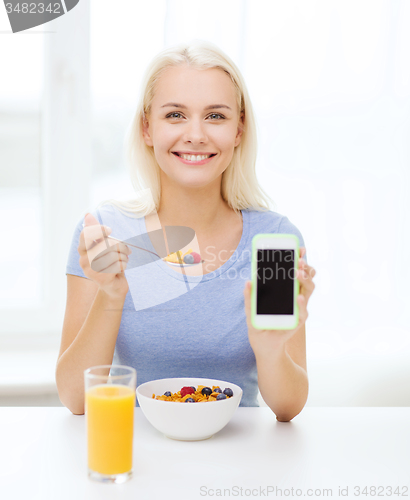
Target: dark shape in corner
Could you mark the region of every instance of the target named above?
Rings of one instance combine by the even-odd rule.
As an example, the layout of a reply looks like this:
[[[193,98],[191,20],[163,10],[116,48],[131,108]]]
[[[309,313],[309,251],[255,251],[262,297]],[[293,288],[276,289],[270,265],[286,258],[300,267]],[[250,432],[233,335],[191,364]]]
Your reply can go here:
[[[37,0],[29,2],[27,12],[23,12],[21,5],[23,3],[19,0],[4,0],[4,2],[9,20],[13,33],[21,32],[46,23],[64,15],[65,13],[61,0],[56,0],[47,3],[43,0]],[[79,2],[79,0],[65,0],[67,12],[73,9]]]

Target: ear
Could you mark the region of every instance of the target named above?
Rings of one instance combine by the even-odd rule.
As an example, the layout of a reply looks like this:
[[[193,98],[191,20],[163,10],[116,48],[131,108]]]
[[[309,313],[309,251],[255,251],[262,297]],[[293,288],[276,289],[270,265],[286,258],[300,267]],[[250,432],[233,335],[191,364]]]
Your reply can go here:
[[[154,145],[153,144],[149,131],[149,124],[146,116],[144,112],[143,114],[142,119],[142,131],[144,140],[147,145],[152,147]]]
[[[244,126],[244,122],[245,118],[244,112],[241,112],[241,113],[238,125],[237,134],[235,141],[235,147],[238,146],[241,140]]]

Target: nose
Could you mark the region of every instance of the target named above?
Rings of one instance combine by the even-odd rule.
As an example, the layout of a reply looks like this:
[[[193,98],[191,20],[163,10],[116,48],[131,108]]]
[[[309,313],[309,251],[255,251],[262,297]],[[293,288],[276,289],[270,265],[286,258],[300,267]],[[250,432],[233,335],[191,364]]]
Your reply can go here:
[[[196,120],[192,119],[186,126],[184,133],[184,142],[189,142],[194,144],[197,143],[204,143],[208,140],[205,131],[204,126],[201,119]]]

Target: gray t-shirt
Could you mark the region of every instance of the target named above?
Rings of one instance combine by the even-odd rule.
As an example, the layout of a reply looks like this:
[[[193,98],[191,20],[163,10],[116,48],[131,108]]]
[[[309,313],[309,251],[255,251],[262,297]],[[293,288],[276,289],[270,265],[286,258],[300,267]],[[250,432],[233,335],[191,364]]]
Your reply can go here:
[[[200,276],[187,276],[177,272],[160,259],[154,259],[145,265],[132,267],[132,254],[125,272],[129,286],[123,309],[114,355],[113,363],[134,367],[137,371],[137,385],[156,379],[175,377],[193,377],[212,378],[233,383],[244,389],[240,406],[259,406],[257,400],[258,388],[256,360],[248,338],[243,292],[246,281],[251,279],[251,245],[253,236],[260,233],[272,233],[293,234],[298,237],[300,246],[304,246],[304,240],[299,230],[284,215],[271,211],[266,212],[247,209],[242,211],[243,221],[243,232],[238,247],[229,259],[216,271]],[[113,205],[105,205],[91,213],[103,224],[112,228],[111,235],[123,241],[147,233],[144,217],[137,219],[124,215]],[[79,264],[78,244],[83,222],[82,218],[76,226],[69,252],[66,273],[86,278]],[[134,254],[142,251],[130,247]],[[154,249],[148,242],[147,248]]]

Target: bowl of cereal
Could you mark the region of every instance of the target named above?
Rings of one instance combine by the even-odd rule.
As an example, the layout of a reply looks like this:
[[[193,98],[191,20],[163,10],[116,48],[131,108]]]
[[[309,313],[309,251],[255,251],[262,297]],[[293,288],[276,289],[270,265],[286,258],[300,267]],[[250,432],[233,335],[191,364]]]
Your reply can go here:
[[[240,403],[243,391],[240,387],[232,383],[215,379],[197,378],[169,378],[150,381],[139,385],[136,392],[139,404],[144,415],[153,426],[167,437],[173,439],[187,441],[194,441],[208,439],[227,425]]]

